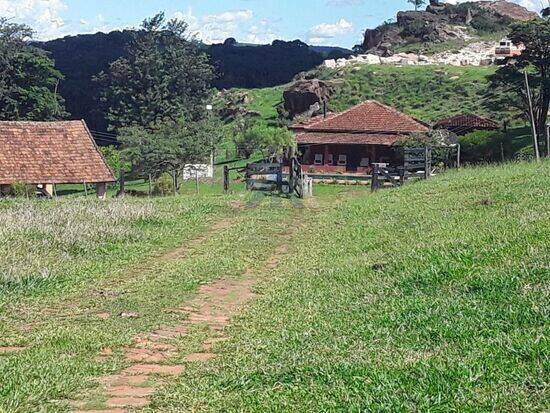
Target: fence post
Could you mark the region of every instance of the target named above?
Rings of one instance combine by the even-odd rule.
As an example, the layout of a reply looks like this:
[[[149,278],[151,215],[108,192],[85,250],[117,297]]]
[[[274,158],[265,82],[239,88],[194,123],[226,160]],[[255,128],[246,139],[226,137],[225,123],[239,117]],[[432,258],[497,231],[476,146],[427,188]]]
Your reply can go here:
[[[120,169],[119,172],[119,194],[122,194],[122,196],[125,192],[125,174],[124,170]]]
[[[428,179],[430,177],[431,169],[431,162],[427,161],[429,160],[429,148],[427,145],[425,148],[424,154],[425,152],[425,164],[424,179]]]
[[[277,188],[280,193],[282,193],[283,178],[282,171],[282,163],[281,165],[277,172]]]
[[[198,195],[200,191],[199,180],[199,173],[198,168],[195,168],[195,176],[196,190],[196,194]]]
[[[378,190],[379,188],[379,165],[377,164],[375,164],[372,176],[371,187],[371,192],[374,192]]]
[[[227,193],[229,190],[229,169],[227,165],[225,165],[223,170],[224,176],[224,180],[223,185],[224,193]]]

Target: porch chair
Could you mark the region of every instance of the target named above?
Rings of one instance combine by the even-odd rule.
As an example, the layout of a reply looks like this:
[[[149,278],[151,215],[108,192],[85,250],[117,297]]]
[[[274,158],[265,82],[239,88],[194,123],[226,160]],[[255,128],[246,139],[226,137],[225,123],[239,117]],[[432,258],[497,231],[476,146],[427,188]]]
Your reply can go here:
[[[339,155],[338,160],[337,166],[347,166],[347,155]]]

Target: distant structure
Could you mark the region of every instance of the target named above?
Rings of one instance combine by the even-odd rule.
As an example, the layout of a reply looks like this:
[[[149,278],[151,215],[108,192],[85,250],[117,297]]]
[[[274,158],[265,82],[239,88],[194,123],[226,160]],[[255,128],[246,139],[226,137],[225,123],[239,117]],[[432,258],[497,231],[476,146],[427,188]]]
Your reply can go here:
[[[116,180],[112,172],[98,148],[84,121],[64,121],[62,122],[0,122],[0,195],[9,195],[13,184],[21,184],[41,186],[44,194],[50,197],[55,194],[55,184],[96,184],[98,198],[106,197],[106,184]]]
[[[394,149],[399,142],[417,134],[425,134],[429,132],[429,126],[395,109],[375,101],[366,101],[343,112],[317,116],[306,121],[295,124],[289,127],[295,134],[303,168],[309,173],[331,173],[353,175],[366,175],[371,174],[374,164],[398,164],[400,155]]]
[[[442,129],[447,130],[461,136],[477,130],[497,130],[501,128],[498,123],[492,120],[473,114],[463,114],[440,120],[434,125],[434,129]]]
[[[495,48],[495,55],[497,58],[512,57],[521,55],[524,49],[525,49],[523,45],[517,46],[510,40],[504,37]]]

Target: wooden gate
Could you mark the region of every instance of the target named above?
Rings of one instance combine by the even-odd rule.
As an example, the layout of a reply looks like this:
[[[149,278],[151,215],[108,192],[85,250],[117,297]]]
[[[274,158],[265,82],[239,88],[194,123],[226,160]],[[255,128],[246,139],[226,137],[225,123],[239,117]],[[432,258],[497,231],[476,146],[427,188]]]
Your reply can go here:
[[[300,198],[304,198],[305,193],[304,188],[304,176],[302,166],[296,157],[292,157],[290,161],[289,178],[289,192],[294,194]]]
[[[260,162],[258,163],[252,163],[247,165],[245,174],[247,190],[257,190],[272,191],[276,190],[282,193],[283,179],[282,163],[266,163]]]
[[[224,167],[224,192],[229,192],[230,176],[230,171],[235,170],[240,173],[244,173],[247,190],[271,191],[277,191],[283,194],[283,187],[287,185],[289,194],[298,196],[299,198],[303,198],[307,195],[312,193],[311,182],[303,172],[302,166],[296,157],[291,157],[289,167],[288,181],[283,180],[283,164],[278,162],[257,162],[248,164],[243,168],[234,168]]]

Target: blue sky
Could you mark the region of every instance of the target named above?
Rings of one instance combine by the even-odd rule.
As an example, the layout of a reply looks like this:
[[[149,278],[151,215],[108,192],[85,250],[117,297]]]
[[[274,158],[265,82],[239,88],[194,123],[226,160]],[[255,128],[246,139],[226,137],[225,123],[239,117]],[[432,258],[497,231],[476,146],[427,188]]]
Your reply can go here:
[[[178,17],[187,21],[192,32],[207,43],[220,42],[229,37],[235,37],[239,42],[269,43],[275,39],[293,40],[300,39],[312,44],[351,47],[360,42],[364,29],[376,26],[385,20],[395,17],[397,11],[411,8],[406,0],[0,0],[0,15],[31,25],[36,30],[38,39],[44,40],[72,34],[114,30],[138,26],[143,19],[160,11],[165,11],[168,17]],[[536,0],[513,0],[533,9],[538,9]]]

